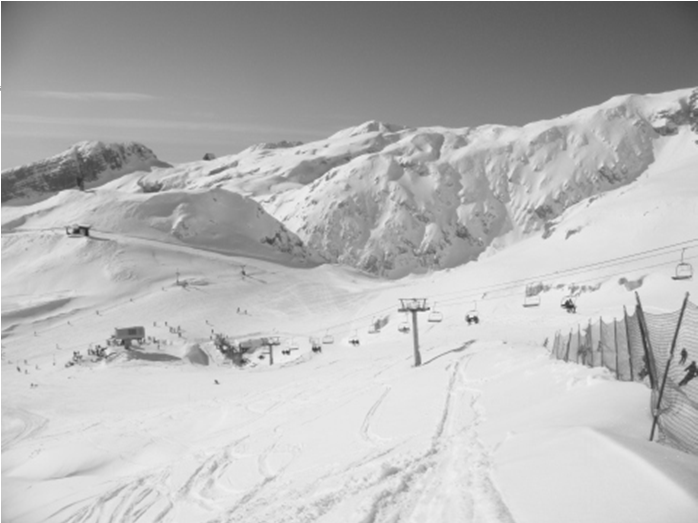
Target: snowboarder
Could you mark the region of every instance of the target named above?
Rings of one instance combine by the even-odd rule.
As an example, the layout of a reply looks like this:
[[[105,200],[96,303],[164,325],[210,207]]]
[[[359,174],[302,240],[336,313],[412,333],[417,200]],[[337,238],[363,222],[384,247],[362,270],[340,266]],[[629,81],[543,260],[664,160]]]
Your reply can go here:
[[[698,367],[694,359],[689,366],[685,370],[686,374],[683,378],[678,385],[681,387],[687,384],[694,378],[698,376]]]

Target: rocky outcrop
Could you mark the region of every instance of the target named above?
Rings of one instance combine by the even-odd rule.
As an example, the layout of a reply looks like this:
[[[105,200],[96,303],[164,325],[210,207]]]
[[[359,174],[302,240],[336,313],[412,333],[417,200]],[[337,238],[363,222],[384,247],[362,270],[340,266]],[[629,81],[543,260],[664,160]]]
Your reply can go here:
[[[78,180],[82,180],[87,187],[98,185],[119,176],[136,171],[149,171],[154,167],[170,167],[170,165],[159,160],[151,150],[141,144],[133,142],[124,143],[80,142],[64,152],[49,158],[26,165],[2,171],[2,203],[12,200],[38,200],[69,188],[78,187]]]

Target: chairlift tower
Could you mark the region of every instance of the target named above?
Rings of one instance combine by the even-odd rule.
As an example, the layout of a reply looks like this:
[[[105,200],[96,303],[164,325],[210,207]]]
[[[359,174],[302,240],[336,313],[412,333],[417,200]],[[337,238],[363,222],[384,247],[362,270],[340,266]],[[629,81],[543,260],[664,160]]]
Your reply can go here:
[[[417,320],[417,314],[420,312],[425,312],[430,310],[426,303],[427,300],[422,298],[413,298],[409,299],[400,299],[401,306],[398,312],[412,313],[413,335],[413,342],[414,350],[415,366],[421,366],[421,356],[419,350],[418,325]]]
[[[273,365],[273,350],[274,346],[280,345],[280,338],[277,336],[267,337],[262,339],[262,343],[267,349],[270,361],[270,365]]]

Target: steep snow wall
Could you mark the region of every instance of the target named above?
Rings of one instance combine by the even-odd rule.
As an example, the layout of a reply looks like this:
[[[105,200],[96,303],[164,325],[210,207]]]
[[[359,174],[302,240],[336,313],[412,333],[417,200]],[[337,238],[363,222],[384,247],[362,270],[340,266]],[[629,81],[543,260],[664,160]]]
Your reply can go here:
[[[698,126],[698,90],[683,90],[661,95],[617,97],[597,107],[588,108],[566,116],[521,127],[484,126],[473,129],[428,128],[403,130],[378,152],[359,155],[302,188],[274,195],[264,200],[267,209],[329,260],[353,265],[370,272],[393,277],[429,268],[452,267],[476,258],[496,239],[510,232],[517,237],[548,230],[553,220],[581,200],[634,182],[655,160],[655,143],[658,138],[672,138],[683,125],[695,132]]]

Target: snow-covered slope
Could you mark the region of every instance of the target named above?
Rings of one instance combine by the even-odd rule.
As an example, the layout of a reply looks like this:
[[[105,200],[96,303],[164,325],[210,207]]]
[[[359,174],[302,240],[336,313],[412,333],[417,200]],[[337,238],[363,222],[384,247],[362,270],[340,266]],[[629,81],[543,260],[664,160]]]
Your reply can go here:
[[[571,206],[583,200],[632,183],[656,161],[658,139],[675,140],[682,129],[692,134],[691,147],[698,139],[698,89],[686,89],[655,95],[627,95],[551,120],[515,127],[488,125],[475,128],[450,129],[441,127],[409,128],[373,121],[338,132],[326,139],[307,144],[284,143],[255,146],[240,153],[211,161],[184,164],[145,176],[135,175],[115,181],[111,187],[139,191],[137,181],[162,185],[162,190],[210,187],[223,187],[255,197],[266,209],[327,260],[355,266],[369,272],[393,278],[424,269],[453,267],[475,259],[497,239],[505,235],[512,240],[532,234],[548,234],[553,221]]]
[[[69,287],[71,296],[99,295],[106,288],[128,293],[137,289],[146,268],[121,248],[117,239],[143,240],[167,245],[193,247],[230,255],[244,253],[247,257],[269,260],[288,265],[312,265],[312,258],[297,237],[267,213],[253,200],[222,189],[194,191],[170,191],[163,193],[139,194],[102,190],[85,192],[68,190],[34,205],[25,207],[9,207],[3,210],[3,291],[12,293],[12,282],[29,282],[31,289],[60,293]],[[67,238],[63,228],[74,223],[92,225],[91,240]],[[26,244],[27,235],[31,235],[33,242]],[[241,268],[234,265],[233,271],[238,274]],[[91,264],[102,259],[101,267]],[[95,272],[86,277],[91,267]],[[184,263],[180,270],[187,270]],[[153,263],[158,264],[154,254]]]
[[[651,392],[643,383],[618,383],[607,370],[551,360],[542,342],[556,331],[622,315],[623,306],[633,307],[635,295],[623,282],[633,281],[648,312],[676,311],[687,291],[698,297],[698,279],[677,281],[670,279],[682,247],[695,267],[698,254],[698,188],[694,135],[686,128],[657,140],[654,163],[630,185],[574,204],[551,223],[546,236],[529,237],[505,248],[506,238],[492,245],[477,261],[451,269],[386,282],[341,266],[301,267],[257,257],[252,253],[222,254],[169,236],[180,204],[201,196],[196,212],[204,223],[225,191],[179,191],[150,194],[118,194],[104,188],[91,192],[69,191],[28,209],[3,208],[2,263],[2,519],[13,523],[121,521],[159,522],[332,523],[441,521],[615,523],[693,522],[698,511],[698,458],[647,440],[652,421]],[[237,339],[273,335],[281,336],[273,366],[256,352],[248,369],[227,366],[210,339],[213,330]],[[423,366],[413,367],[411,336],[399,332],[398,298],[425,297],[445,316],[440,324],[418,317]],[[118,346],[109,361],[92,362],[86,353],[90,344],[102,344],[115,328],[142,324],[154,339],[129,352]],[[96,232],[93,239],[69,238],[51,227],[88,216],[95,227],[122,227],[121,232]],[[578,298],[578,313],[570,316],[558,306],[566,285],[574,283],[588,287]],[[525,281],[545,283],[540,308],[521,307]],[[311,351],[309,337],[335,337],[319,354]],[[469,327],[462,318],[475,305],[482,321]],[[388,320],[380,333],[367,333],[376,317]],[[66,367],[75,350],[87,358],[83,364]],[[288,356],[278,350],[298,346]]]
[[[80,175],[84,180],[86,187],[94,187],[121,175],[137,171],[149,171],[155,167],[170,167],[170,165],[159,160],[151,150],[138,143],[106,143],[94,141],[77,143],[64,152],[41,161],[2,171],[2,202],[25,203],[47,197],[61,190],[76,187],[76,178]]]
[[[467,206],[492,206],[491,243],[476,261],[447,270],[383,281],[344,266],[308,264],[298,241],[251,200],[223,188],[206,188],[210,178],[185,167],[149,174],[134,172],[88,192],[69,190],[30,206],[2,207],[2,518],[12,523],[129,521],[152,522],[339,523],[440,521],[614,523],[693,522],[698,511],[698,458],[647,440],[652,421],[651,392],[643,383],[619,383],[607,370],[551,360],[542,341],[600,318],[609,321],[634,304],[637,289],[648,312],[676,311],[687,291],[698,297],[698,280],[671,280],[681,249],[695,268],[698,258],[698,149],[693,131],[669,97],[640,98],[650,115],[674,107],[656,120],[637,118],[637,133],[605,123],[609,145],[585,129],[586,150],[553,139],[531,149],[510,137],[538,136],[553,123],[520,129],[480,128],[456,147],[461,131],[399,129],[368,125],[327,142],[332,158],[350,158],[329,171],[296,171],[320,176],[299,190],[284,193],[269,203],[285,213],[295,191],[300,207],[309,189],[338,200],[336,215],[319,211],[314,219],[352,217],[356,208],[345,203],[368,197],[374,185],[388,190],[384,215],[377,200],[375,235],[400,244],[418,204],[431,222],[415,224],[411,242],[432,222],[449,231],[448,214],[471,216]],[[273,367],[259,350],[245,369],[230,367],[210,341],[214,331],[238,339],[280,336]],[[398,298],[423,297],[444,316],[440,324],[418,319],[423,366],[414,367],[411,337],[399,332]],[[551,167],[536,172],[531,165],[548,146],[551,158],[540,165],[575,160],[599,173],[596,161],[623,158],[614,171],[620,179],[567,178]],[[144,326],[148,339],[131,350],[112,346],[110,360],[92,361],[87,348],[103,345],[115,327]],[[280,168],[300,149],[308,162],[314,145],[259,149],[245,156]],[[248,174],[262,195],[283,188],[285,172]],[[542,218],[526,212],[527,201],[543,205],[550,189],[561,205]],[[93,225],[92,238],[68,238],[61,227],[78,220]],[[560,299],[573,284],[581,288],[575,316],[560,310]],[[521,307],[526,282],[541,282],[540,307]],[[651,144],[651,157],[625,151],[629,139]],[[607,109],[597,108],[566,118],[570,127]],[[510,182],[507,158],[515,153],[524,158]],[[482,322],[469,327],[462,318],[475,307]],[[334,339],[313,353],[310,337]],[[292,252],[282,252],[262,240],[273,237]],[[160,182],[171,185],[151,194],[141,189]],[[545,222],[544,234],[517,237]],[[82,364],[67,366],[76,350],[86,357]],[[420,257],[403,252],[402,268]],[[380,332],[368,333],[376,318],[384,324]],[[422,165],[441,174],[418,175]],[[582,200],[584,189],[603,191]],[[207,161],[217,169],[231,159]],[[550,176],[540,190],[533,180]]]

